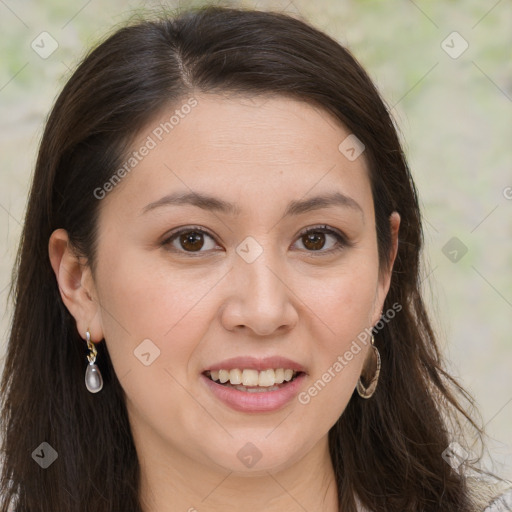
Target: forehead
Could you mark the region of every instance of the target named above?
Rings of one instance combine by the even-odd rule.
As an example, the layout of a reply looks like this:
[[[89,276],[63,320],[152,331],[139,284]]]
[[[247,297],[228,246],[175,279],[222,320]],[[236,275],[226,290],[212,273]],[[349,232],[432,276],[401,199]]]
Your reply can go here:
[[[340,147],[351,133],[327,111],[313,105],[285,97],[198,94],[186,97],[163,111],[140,131],[124,161],[129,170],[108,200],[129,200],[131,205],[143,207],[166,193],[177,192],[212,193],[238,203],[243,210],[244,199],[253,198],[260,205],[269,194],[276,202],[281,195],[288,202],[291,197],[303,197],[310,193],[322,193],[338,191],[350,195],[364,205],[371,193],[364,154],[353,160],[346,157]]]

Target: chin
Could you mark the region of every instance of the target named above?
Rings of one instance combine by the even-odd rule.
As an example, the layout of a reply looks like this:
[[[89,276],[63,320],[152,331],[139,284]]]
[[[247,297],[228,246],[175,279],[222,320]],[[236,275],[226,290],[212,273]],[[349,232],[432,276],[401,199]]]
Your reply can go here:
[[[221,446],[221,452],[211,454],[210,459],[216,468],[220,466],[226,470],[240,476],[250,476],[254,477],[263,476],[268,476],[268,473],[277,473],[288,468],[301,459],[307,450],[307,446],[304,446],[304,450],[298,452],[297,447],[299,443],[293,442],[289,437],[284,445],[285,439],[280,443],[277,439],[272,441],[263,439],[260,441],[258,438],[245,435],[242,440],[236,439],[230,439],[228,444],[224,450]],[[268,435],[269,430],[265,429],[265,435]]]

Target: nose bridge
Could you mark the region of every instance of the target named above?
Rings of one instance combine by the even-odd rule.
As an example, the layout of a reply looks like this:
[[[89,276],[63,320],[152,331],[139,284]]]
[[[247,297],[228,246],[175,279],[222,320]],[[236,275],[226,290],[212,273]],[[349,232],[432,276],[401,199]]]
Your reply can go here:
[[[237,246],[237,254],[234,265],[236,283],[233,290],[238,305],[236,314],[230,317],[231,321],[250,328],[259,334],[269,334],[283,325],[289,326],[294,323],[296,314],[290,300],[291,292],[289,287],[286,283],[286,277],[276,247],[272,247],[271,237],[262,237],[257,241],[249,237]]]
[[[262,302],[263,306],[270,306],[273,300],[275,303],[271,306],[276,306],[278,302],[282,302],[283,298],[283,290],[279,289],[284,285],[278,277],[282,267],[279,263],[276,248],[271,246],[271,237],[266,237],[264,241],[261,236],[259,242],[254,239],[248,239],[237,247],[237,253],[239,257],[236,265],[242,273],[246,276],[247,288],[244,292],[244,298],[252,299],[257,302]],[[248,253],[243,251],[249,249]]]

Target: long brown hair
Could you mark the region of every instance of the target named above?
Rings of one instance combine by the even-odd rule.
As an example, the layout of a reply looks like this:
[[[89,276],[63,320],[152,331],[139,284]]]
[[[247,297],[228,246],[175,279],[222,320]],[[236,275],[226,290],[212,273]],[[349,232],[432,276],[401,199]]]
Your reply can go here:
[[[333,39],[304,22],[283,14],[216,7],[208,7],[134,22],[111,35],[82,61],[57,98],[42,137],[11,289],[15,307],[2,383],[2,462],[0,512],[7,512],[10,502],[18,512],[139,512],[139,467],[125,405],[125,395],[113,369],[105,343],[98,344],[98,359],[105,383],[101,394],[91,395],[83,385],[87,351],[74,320],[62,302],[48,255],[48,240],[53,230],[64,227],[78,253],[85,256],[94,272],[99,202],[92,192],[106,182],[125,159],[130,143],[142,128],[163,109],[195,91],[285,95],[317,106],[332,114],[363,142],[370,172],[381,269],[388,263],[391,241],[389,215],[397,210],[401,217],[398,252],[384,309],[400,303],[402,310],[374,336],[382,359],[382,371],[376,393],[369,401],[354,395],[329,434],[330,451],[337,481],[340,511],[356,512],[355,496],[373,512],[433,511],[469,511],[471,506],[464,479],[441,457],[451,440],[451,426],[459,427],[461,418],[478,436],[482,433],[466,411],[473,400],[442,368],[442,361],[420,291],[419,256],[423,240],[417,194],[390,113],[365,72],[348,51]],[[43,470],[30,455],[44,441],[57,451],[57,461]]]

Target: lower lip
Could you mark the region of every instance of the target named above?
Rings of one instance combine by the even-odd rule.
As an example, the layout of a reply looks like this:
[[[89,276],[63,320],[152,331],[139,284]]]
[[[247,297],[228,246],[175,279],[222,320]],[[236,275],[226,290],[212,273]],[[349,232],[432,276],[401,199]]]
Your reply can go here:
[[[222,385],[213,381],[205,375],[201,374],[201,378],[216,397],[221,401],[233,409],[242,412],[269,412],[277,410],[281,408],[288,403],[297,395],[305,377],[303,372],[292,381],[282,387],[278,390],[263,392],[255,392],[253,393],[241,391],[231,387]]]

